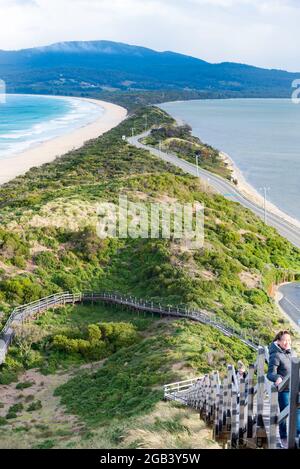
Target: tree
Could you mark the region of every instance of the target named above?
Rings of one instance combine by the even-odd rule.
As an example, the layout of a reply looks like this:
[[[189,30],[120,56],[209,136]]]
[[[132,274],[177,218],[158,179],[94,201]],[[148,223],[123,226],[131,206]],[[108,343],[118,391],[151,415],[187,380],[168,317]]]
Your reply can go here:
[[[13,324],[12,326],[14,331],[15,337],[15,342],[19,349],[20,354],[24,364],[28,363],[29,361],[32,349],[32,345],[39,342],[43,339],[46,334],[46,332],[36,325],[32,323],[27,324]]]

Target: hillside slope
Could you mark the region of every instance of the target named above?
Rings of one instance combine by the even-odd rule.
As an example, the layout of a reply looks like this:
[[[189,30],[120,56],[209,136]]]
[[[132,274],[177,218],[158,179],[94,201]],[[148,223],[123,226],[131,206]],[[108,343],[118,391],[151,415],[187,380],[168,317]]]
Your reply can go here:
[[[277,70],[270,70],[237,63],[226,63],[212,64],[196,58],[173,52],[158,52],[147,48],[106,41],[94,41],[90,42],[73,42],[59,43],[44,47],[14,51],[0,51],[0,78],[6,81],[9,92],[37,92],[63,94],[76,92],[86,94],[124,90],[167,90],[195,91],[224,96],[245,96],[286,97],[291,95],[291,84],[298,74]]]
[[[138,134],[144,129],[146,113],[149,125],[173,122],[172,118],[157,108],[149,107],[141,109],[117,127],[101,137],[41,168],[35,168],[0,188],[1,209],[0,252],[0,304],[2,324],[13,306],[34,300],[56,291],[95,289],[115,291],[168,304],[183,304],[206,309],[208,314],[248,333],[265,343],[270,341],[275,331],[287,326],[267,293],[270,282],[280,281],[282,269],[300,269],[300,252],[246,209],[211,192],[199,180],[152,156],[127,144],[120,136],[129,134],[132,127]],[[237,340],[231,339],[208,327],[182,320],[162,321],[150,318],[137,318],[129,312],[97,306],[86,309],[68,308],[48,313],[37,321],[31,348],[12,347],[6,364],[0,368],[0,382],[7,387],[5,395],[16,395],[13,402],[3,401],[0,410],[1,441],[6,448],[20,444],[27,447],[143,447],[152,442],[155,447],[163,447],[166,440],[173,448],[196,444],[192,428],[199,430],[193,419],[180,409],[170,410],[169,404],[161,403],[163,384],[180,378],[187,378],[214,369],[222,369],[224,363],[243,358],[246,364],[253,360],[252,352]],[[205,243],[203,248],[191,252],[177,239],[99,239],[95,231],[97,221],[96,206],[99,201],[117,202],[120,194],[126,194],[131,201],[156,202],[202,202],[205,206]],[[39,392],[30,408],[30,388],[12,394],[16,380],[29,381],[32,368],[38,368],[46,377],[48,393]],[[47,402],[52,402],[60,413],[60,428],[50,429],[53,421]],[[18,443],[18,432],[25,432],[26,438]],[[210,445],[205,433],[201,445]],[[74,438],[74,428],[83,430]],[[34,374],[34,380],[42,382],[40,375]],[[78,368],[89,364],[90,370]]]

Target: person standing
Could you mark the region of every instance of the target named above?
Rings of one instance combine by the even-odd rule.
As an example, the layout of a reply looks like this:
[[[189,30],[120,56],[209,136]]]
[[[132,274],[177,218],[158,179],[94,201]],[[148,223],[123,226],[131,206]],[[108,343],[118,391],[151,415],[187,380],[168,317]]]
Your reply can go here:
[[[289,332],[285,330],[277,333],[273,341],[269,347],[269,360],[267,378],[274,383],[278,387],[286,376],[290,375],[291,365],[291,336]],[[288,387],[278,392],[278,400],[280,412],[289,405],[289,390]],[[286,419],[279,424],[279,429],[281,445],[282,448],[287,448],[287,430]],[[297,436],[300,436],[300,411],[298,408],[297,413]]]

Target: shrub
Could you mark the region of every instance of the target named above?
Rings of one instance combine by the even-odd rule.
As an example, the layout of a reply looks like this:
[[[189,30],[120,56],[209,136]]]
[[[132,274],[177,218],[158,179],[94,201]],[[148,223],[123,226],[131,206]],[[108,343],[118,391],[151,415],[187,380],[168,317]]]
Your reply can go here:
[[[18,377],[18,373],[16,370],[6,369],[8,368],[3,368],[0,372],[0,385],[7,385],[11,383],[12,382],[17,381]]]
[[[50,270],[54,269],[57,265],[57,260],[55,256],[52,252],[46,251],[45,251],[38,253],[35,257],[35,261],[38,266],[42,266],[45,270]]]
[[[22,411],[24,407],[22,403],[17,403],[19,404],[15,404],[11,406],[10,407],[8,412],[11,413],[17,413]]]
[[[28,243],[24,242],[24,241],[20,235],[14,232],[11,232],[0,229],[0,256],[6,259],[12,259],[16,257],[24,257],[28,258],[30,252],[29,248]]]
[[[28,382],[21,382],[16,385],[16,389],[18,389],[22,390],[30,387],[35,384],[35,383],[31,381],[26,381]]]
[[[0,427],[6,425],[7,424],[7,420],[3,417],[0,416]]]
[[[15,278],[2,280],[0,283],[0,290],[3,291],[8,302],[17,302],[21,304],[28,303],[37,300],[42,297],[45,292],[42,286],[37,282],[31,278],[26,276],[16,276]]]
[[[25,401],[26,403],[30,402],[34,400],[34,395],[30,395],[32,394],[28,395],[25,397]]]
[[[46,440],[35,446],[34,447],[33,449],[51,449],[55,446],[55,442],[52,440]]]
[[[26,262],[24,258],[20,256],[14,256],[11,261],[15,266],[20,268],[21,269],[25,269],[26,267]]]
[[[29,412],[38,410],[42,408],[42,404],[40,400],[36,400],[38,401],[33,402],[28,406],[27,411]]]
[[[248,298],[250,303],[254,305],[261,305],[265,304],[269,301],[268,298],[267,294],[262,290],[256,289],[252,289],[254,290],[249,290],[245,292],[245,293]]]

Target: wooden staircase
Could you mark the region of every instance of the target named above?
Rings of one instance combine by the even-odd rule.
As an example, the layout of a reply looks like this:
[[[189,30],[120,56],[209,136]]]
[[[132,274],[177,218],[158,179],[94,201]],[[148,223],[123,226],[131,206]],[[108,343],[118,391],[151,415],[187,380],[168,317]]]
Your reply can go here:
[[[249,367],[247,378],[238,380],[233,365],[228,365],[222,381],[218,371],[192,379],[164,385],[164,399],[176,401],[197,411],[202,419],[212,428],[213,438],[225,448],[260,448],[279,449],[279,423],[286,419],[288,432],[288,449],[299,448],[299,438],[296,434],[296,415],[300,410],[300,381],[299,377],[300,363],[299,358],[292,358],[291,371],[291,376],[284,379],[278,389],[265,376],[265,365],[268,361],[268,349],[259,346],[256,363]],[[280,414],[278,408],[278,392],[290,386],[290,404]]]

